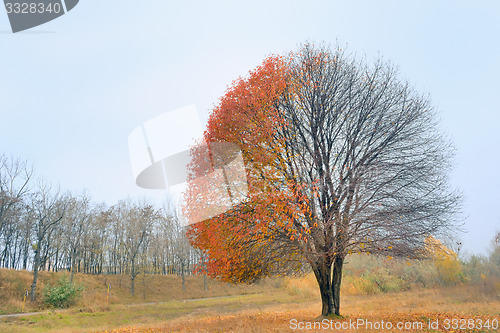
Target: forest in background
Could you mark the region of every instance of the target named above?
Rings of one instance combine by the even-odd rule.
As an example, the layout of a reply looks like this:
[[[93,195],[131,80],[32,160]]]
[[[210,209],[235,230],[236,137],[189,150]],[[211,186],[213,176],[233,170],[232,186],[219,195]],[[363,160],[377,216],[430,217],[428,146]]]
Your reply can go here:
[[[155,274],[176,274],[182,277],[193,274],[194,265],[200,263],[201,254],[190,246],[176,209],[171,202],[165,202],[160,208],[145,200],[123,200],[111,206],[101,203],[95,203],[88,194],[76,194],[62,191],[35,177],[35,173],[27,162],[0,155],[0,268],[34,271],[34,277],[31,290],[32,297],[35,293],[38,271],[66,271],[71,273],[71,281],[74,273],[99,274],[125,274],[130,276],[130,291],[133,296],[135,279],[140,273]]]

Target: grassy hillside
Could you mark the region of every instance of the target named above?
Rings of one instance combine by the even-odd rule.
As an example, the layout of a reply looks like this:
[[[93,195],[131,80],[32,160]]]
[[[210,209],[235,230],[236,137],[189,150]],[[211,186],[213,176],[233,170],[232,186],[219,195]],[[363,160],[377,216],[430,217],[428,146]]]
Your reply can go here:
[[[292,293],[285,288],[278,289],[264,293],[189,301],[170,301],[158,304],[123,305],[121,304],[111,305],[105,309],[77,309],[50,311],[40,314],[23,317],[0,318],[0,332],[11,333],[26,333],[39,332],[62,333],[105,332],[109,333],[212,332],[293,332],[305,330],[293,330],[289,324],[294,320],[313,324],[323,319],[318,317],[322,305],[318,299]],[[500,295],[485,294],[475,286],[453,286],[368,295],[342,296],[342,312],[345,317],[333,322],[356,321],[360,319],[373,322],[419,322],[425,324],[430,320],[440,320],[441,326],[436,330],[420,330],[416,329],[396,330],[400,332],[452,332],[443,328],[444,320],[456,318],[489,321],[500,320]],[[391,330],[371,330],[362,328],[355,330],[330,330],[346,332],[391,332]],[[480,330],[457,330],[461,332],[498,332],[498,329],[482,329]],[[325,331],[311,329],[306,332],[318,332]]]
[[[186,291],[182,291],[182,281],[180,276],[172,275],[140,275],[136,278],[135,287],[135,297],[130,296],[130,277],[126,275],[94,275],[76,274],[73,282],[83,285],[84,289],[82,296],[74,307],[80,309],[93,311],[106,309],[109,305],[118,304],[144,303],[197,298],[212,297],[230,295],[238,295],[263,292],[279,288],[280,284],[275,281],[268,280],[256,285],[235,285],[219,282],[212,279],[207,279],[208,285],[208,290],[204,290],[203,276],[187,276],[186,281]],[[17,313],[21,312],[23,301],[23,293],[31,288],[32,272],[0,269],[0,314]],[[37,302],[26,301],[25,312],[39,311],[47,308],[42,301],[42,295],[44,288],[48,285],[54,285],[59,278],[68,273],[40,272],[37,289]],[[107,290],[107,285],[111,285],[109,301],[106,300]]]
[[[352,255],[347,258],[342,285],[342,295],[367,295],[406,291],[415,289],[451,286],[472,286],[481,293],[500,295],[500,267],[495,261],[484,258],[473,257],[466,262],[455,260],[409,260],[367,255]],[[186,291],[182,291],[181,277],[174,275],[138,275],[135,284],[135,297],[130,296],[130,277],[126,275],[93,275],[75,274],[75,282],[84,286],[82,296],[74,307],[81,309],[104,309],[110,305],[118,304],[144,303],[208,297],[266,292],[284,289],[289,294],[304,298],[319,299],[319,292],[316,280],[312,274],[296,278],[281,278],[267,279],[255,285],[234,285],[207,279],[209,290],[204,290],[203,276],[188,276],[186,284]],[[23,293],[30,288],[32,272],[0,269],[0,314],[21,312],[22,307]],[[46,285],[54,285],[59,278],[67,273],[40,272],[37,302],[26,301],[25,312],[35,311],[46,308],[42,301],[42,294]],[[108,285],[111,285],[109,302],[106,298]]]
[[[318,286],[312,273],[302,277],[266,279],[255,285],[232,285],[208,279],[208,290],[204,290],[203,276],[187,276],[186,291],[182,291],[182,281],[180,276],[139,275],[136,280],[136,297],[130,295],[130,277],[126,275],[75,275],[75,282],[84,286],[84,291],[76,304],[68,310],[51,309],[41,302],[44,287],[51,285],[67,273],[41,272],[38,287],[38,301],[26,303],[25,312],[44,311],[35,315],[0,318],[0,332],[50,332],[54,333],[71,332],[77,333],[86,332],[210,332],[216,331],[239,332],[278,332],[297,331],[290,329],[290,320],[296,320],[313,323],[317,320],[321,307]],[[458,318],[470,320],[500,320],[500,269],[494,261],[474,257],[466,262],[444,260],[438,261],[407,260],[363,255],[349,256],[345,269],[341,297],[342,312],[348,319],[383,320],[387,322],[439,320]],[[22,294],[31,284],[32,272],[7,270],[3,269],[0,273],[0,313],[20,313],[22,306]],[[493,332],[499,330],[460,330],[464,332]],[[107,285],[111,285],[109,302],[106,298]],[[401,332],[416,332],[420,330],[401,330]],[[437,332],[443,332],[451,330],[433,330]],[[364,333],[371,330],[357,330]]]

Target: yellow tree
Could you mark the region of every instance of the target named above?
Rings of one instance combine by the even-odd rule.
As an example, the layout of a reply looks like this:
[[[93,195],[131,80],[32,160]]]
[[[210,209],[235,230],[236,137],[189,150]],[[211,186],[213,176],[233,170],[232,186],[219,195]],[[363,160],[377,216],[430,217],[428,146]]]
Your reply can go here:
[[[457,253],[451,249],[447,247],[439,240],[429,235],[426,239],[427,250],[430,255],[433,259],[438,272],[439,277],[442,283],[446,285],[455,284],[461,281],[463,276],[462,267],[458,259]]]

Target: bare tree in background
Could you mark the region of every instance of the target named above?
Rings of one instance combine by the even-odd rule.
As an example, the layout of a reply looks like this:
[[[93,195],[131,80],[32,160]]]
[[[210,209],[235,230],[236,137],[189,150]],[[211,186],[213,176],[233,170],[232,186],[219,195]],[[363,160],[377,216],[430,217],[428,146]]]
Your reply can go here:
[[[180,273],[182,281],[182,290],[186,292],[186,276],[189,264],[192,254],[192,248],[186,236],[186,228],[182,226],[178,220],[177,221],[174,231],[175,231],[174,238],[175,255],[179,263],[180,269]]]
[[[141,250],[143,250],[148,238],[152,231],[155,220],[161,218],[158,212],[155,208],[148,204],[139,204],[128,202],[121,202],[118,207],[115,218],[120,219],[122,224],[124,233],[122,242],[124,250],[130,265],[129,270],[131,281],[130,291],[133,297],[135,294],[135,280],[137,276],[141,271],[139,262]]]
[[[21,204],[24,197],[30,190],[30,183],[33,178],[33,171],[31,167],[29,167],[27,163],[18,159],[9,159],[4,155],[0,155],[0,234],[1,234],[8,215],[14,208],[17,205]]]
[[[32,194],[29,204],[29,215],[33,220],[35,231],[35,235],[33,271],[33,281],[31,287],[31,300],[34,301],[36,297],[36,289],[38,277],[38,273],[40,269],[41,259],[41,251],[44,245],[48,248],[49,244],[44,244],[48,236],[56,225],[59,222],[63,219],[68,203],[66,199],[59,191],[55,191],[49,186],[42,182],[40,182],[36,192]]]
[[[74,275],[75,272],[82,240],[85,229],[91,218],[91,209],[89,196],[84,194],[78,197],[74,196],[68,197],[68,205],[67,212],[63,220],[64,226],[63,230],[64,230],[62,237],[66,238],[69,253],[70,275],[70,281],[73,281]]]

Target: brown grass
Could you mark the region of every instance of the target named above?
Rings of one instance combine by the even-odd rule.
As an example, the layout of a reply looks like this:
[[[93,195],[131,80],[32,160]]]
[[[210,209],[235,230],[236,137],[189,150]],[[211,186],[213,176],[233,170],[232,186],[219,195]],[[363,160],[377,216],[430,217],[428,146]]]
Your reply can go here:
[[[26,290],[29,290],[32,282],[33,273],[25,270],[20,271],[4,269],[0,269],[0,301],[0,314],[5,313],[13,313],[20,312],[22,308],[23,296]],[[40,272],[40,276],[37,285],[37,290],[40,291],[49,283],[55,283],[58,277],[57,273],[47,272]],[[33,303],[27,301],[25,307],[25,312],[33,311],[40,308],[40,303],[37,302]]]
[[[135,287],[135,297],[130,296],[130,277],[126,275],[97,275],[75,274],[74,281],[84,286],[81,300],[76,304],[76,308],[94,311],[106,306],[117,304],[150,303],[175,300],[221,296],[250,294],[280,289],[281,284],[275,280],[267,280],[255,285],[236,285],[219,282],[208,278],[208,290],[204,290],[203,276],[187,276],[186,281],[186,291],[182,291],[181,277],[174,275],[140,275],[136,278]],[[22,308],[24,290],[29,290],[32,282],[32,272],[0,269],[0,314],[20,313]],[[42,301],[43,289],[49,284],[53,285],[63,275],[69,273],[40,272],[37,287],[37,301],[32,302],[28,299],[25,305],[25,312],[39,311],[46,309]],[[109,299],[107,302],[107,284],[111,285]]]
[[[500,297],[496,295],[486,295],[476,288],[472,287],[464,288],[455,287],[426,290],[416,290],[391,294],[364,296],[347,296],[342,299],[344,319],[335,319],[334,322],[356,322],[359,318],[372,323],[383,321],[392,323],[395,328],[398,323],[421,323],[423,329],[419,330],[417,325],[410,329],[394,330],[398,332],[454,332],[443,328],[446,320],[457,319],[462,319],[479,321],[494,320],[500,321]],[[296,332],[301,330],[291,328],[291,321],[296,320],[313,326],[315,322],[319,326],[323,318],[317,318],[321,306],[320,302],[307,302],[275,305],[271,305],[264,308],[242,310],[237,313],[225,314],[213,309],[207,313],[181,317],[161,324],[154,327],[128,327],[120,329],[106,331],[116,333],[141,332]],[[311,329],[302,331],[313,332],[337,331],[348,332],[391,332],[392,330],[367,329],[361,325],[361,329],[332,330],[328,329]],[[429,320],[433,323],[437,320],[441,323],[438,330],[428,330]],[[461,332],[499,332],[493,329],[485,330],[457,330]]]
[[[143,281],[141,275],[136,281],[136,297],[131,297],[129,291],[130,278],[126,276],[97,276],[76,274],[75,281],[85,285],[86,290],[80,303],[73,309],[47,312],[33,316],[0,319],[0,332],[40,332],[63,333],[102,332],[191,332],[297,332],[289,327],[292,319],[306,323],[317,324],[321,307],[316,283],[313,276],[267,280],[255,286],[240,285],[236,286],[210,280],[211,290],[203,291],[203,277],[188,277],[186,293],[182,291],[180,276],[149,276]],[[497,279],[484,279],[478,284],[466,286],[462,285],[445,288],[417,288],[402,292],[386,293],[379,292],[364,296],[362,290],[345,290],[342,299],[342,314],[349,320],[365,319],[372,322],[389,321],[393,323],[438,320],[455,318],[472,319],[500,319],[500,290]],[[31,284],[31,272],[0,270],[0,310],[18,312],[22,304],[21,293]],[[44,285],[55,282],[62,273],[41,272],[39,286],[41,291]],[[191,301],[185,299],[245,294],[226,298],[213,298]],[[42,304],[28,302],[26,312],[40,308]],[[110,300],[106,303],[106,291],[108,283],[112,285]],[[417,330],[398,330],[398,332],[420,332]],[[138,303],[164,302],[156,304],[142,304]],[[370,330],[357,330],[361,332],[370,332]],[[312,329],[306,332],[320,331]],[[445,332],[441,329],[434,332]]]
[[[290,327],[291,320],[295,320],[313,325],[324,318],[318,318],[321,306],[318,301],[291,294],[287,289],[268,293],[191,301],[171,301],[164,303],[148,305],[127,305],[119,304],[106,307],[80,310],[53,311],[24,318],[11,318],[0,321],[0,332],[42,332],[61,333],[104,332],[124,333],[129,332],[295,332]],[[399,322],[420,322],[426,325],[429,320],[435,321],[456,318],[490,320],[500,320],[500,297],[496,295],[486,294],[478,287],[455,287],[451,288],[421,289],[397,293],[353,296],[343,296],[342,301],[344,321],[355,321],[361,319],[372,322],[389,321],[395,325]],[[364,330],[340,330],[347,332],[390,332],[390,330]],[[419,332],[423,330],[398,330],[398,332]],[[438,329],[432,332],[447,332],[451,330]],[[323,331],[311,329],[306,332],[316,332]],[[471,332],[474,330],[459,330],[459,332]],[[484,330],[481,332],[493,332],[496,330]]]

